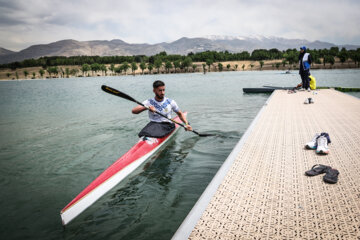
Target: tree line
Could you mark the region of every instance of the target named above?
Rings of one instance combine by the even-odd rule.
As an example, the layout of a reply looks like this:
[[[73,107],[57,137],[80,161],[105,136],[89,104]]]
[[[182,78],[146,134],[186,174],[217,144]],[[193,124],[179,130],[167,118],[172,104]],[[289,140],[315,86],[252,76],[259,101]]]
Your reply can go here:
[[[167,71],[171,68],[177,69],[183,69],[187,70],[193,66],[192,62],[204,62],[203,66],[210,65],[216,62],[233,61],[239,61],[248,60],[261,62],[265,60],[277,60],[281,59],[290,65],[294,64],[298,62],[299,50],[295,49],[290,49],[282,51],[274,48],[272,49],[260,49],[254,50],[251,54],[247,51],[237,53],[233,53],[226,51],[216,52],[218,51],[208,51],[196,53],[191,52],[186,55],[168,54],[164,51],[152,56],[139,55],[133,56],[73,56],[69,57],[61,56],[42,57],[37,59],[29,59],[18,62],[14,62],[0,65],[0,69],[9,68],[13,70],[18,68],[33,67],[42,67],[46,69],[57,66],[68,66],[73,65],[82,66],[83,70],[88,71],[95,69],[92,71],[105,71],[104,66],[105,64],[113,66],[111,71],[118,72],[126,71],[130,68],[132,69],[138,66],[143,70],[147,68],[151,71],[156,68],[159,72],[160,67],[164,66]],[[356,50],[348,50],[344,48],[333,47],[329,49],[309,49],[308,51],[312,56],[314,63],[325,65],[327,63],[334,64],[336,56],[342,63],[350,59],[354,62],[359,65],[360,59],[360,47]],[[115,64],[122,64],[120,68],[115,68]],[[89,70],[87,66],[92,66]]]

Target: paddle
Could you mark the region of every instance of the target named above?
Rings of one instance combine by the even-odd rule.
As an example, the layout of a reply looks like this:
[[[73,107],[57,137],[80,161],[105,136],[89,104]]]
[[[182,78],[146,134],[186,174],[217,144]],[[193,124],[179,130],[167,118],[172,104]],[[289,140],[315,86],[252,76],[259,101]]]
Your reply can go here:
[[[101,87],[103,91],[128,100],[136,103],[142,106],[143,106],[149,110],[150,109],[140,102],[139,102],[130,96],[120,91],[105,85],[102,85]],[[167,116],[157,111],[155,111],[155,113],[181,126],[186,129],[186,126],[183,124],[167,117]],[[214,134],[201,134],[194,130],[190,130],[194,133],[201,137],[214,136]]]

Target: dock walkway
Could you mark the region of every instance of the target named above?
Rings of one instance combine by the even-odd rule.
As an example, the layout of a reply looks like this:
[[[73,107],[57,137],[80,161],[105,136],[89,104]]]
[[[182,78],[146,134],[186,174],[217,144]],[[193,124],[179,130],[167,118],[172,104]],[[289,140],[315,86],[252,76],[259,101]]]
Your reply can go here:
[[[323,89],[314,94],[307,92],[299,92],[291,94],[284,90],[276,90],[254,120],[251,125],[173,237],[175,239],[360,239],[360,100],[356,98],[337,91]],[[304,172],[316,164],[328,165],[340,171],[338,184],[328,184],[323,182],[323,175],[312,177],[305,176]],[[315,133],[328,132],[333,143],[329,144],[330,153],[326,155],[317,155],[315,151],[304,149],[304,145],[312,139]],[[306,97],[313,97],[315,104],[303,104]]]

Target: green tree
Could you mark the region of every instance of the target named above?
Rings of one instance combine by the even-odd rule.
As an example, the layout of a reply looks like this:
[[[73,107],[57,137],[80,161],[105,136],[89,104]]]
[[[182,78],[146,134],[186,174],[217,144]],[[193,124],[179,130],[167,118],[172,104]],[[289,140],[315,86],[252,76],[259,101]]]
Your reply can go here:
[[[174,67],[175,71],[176,74],[176,69],[181,67],[181,63],[180,60],[177,60],[173,62]]]
[[[113,62],[110,66],[109,70],[113,73],[115,72],[115,65]]]
[[[294,55],[295,57],[298,53],[297,50],[293,51],[291,50],[287,50],[283,55],[282,64],[285,68],[288,61],[290,66],[294,61],[293,61],[294,59]]]
[[[31,78],[34,79],[35,79],[36,75],[36,73],[34,72],[32,72],[33,77]]]
[[[254,66],[255,65],[251,64],[250,65],[252,71],[252,69]]]
[[[334,56],[332,55],[326,55],[324,58],[324,67],[326,63],[330,63],[331,67],[334,65],[335,61]]]
[[[335,62],[335,60],[334,56],[330,55],[327,60],[331,65],[331,69],[332,68]]]
[[[146,66],[145,62],[141,62],[140,64],[140,68],[142,72],[143,75],[144,73],[145,68],[146,70]]]
[[[244,71],[245,65],[244,63],[242,66],[243,71]]]
[[[346,60],[347,60],[349,56],[348,57],[348,53],[345,48],[342,48],[338,55],[339,58],[342,65]]]
[[[70,71],[70,75],[75,76],[76,76],[79,71],[77,68],[72,68]]]
[[[358,68],[360,64],[360,48],[356,49],[358,50],[353,50],[349,51],[349,55],[350,59],[354,62],[355,66],[356,64]]]
[[[59,70],[57,66],[55,66],[51,68],[52,73],[55,74],[56,78],[59,72]]]
[[[135,72],[138,68],[137,64],[135,63],[137,62],[132,62],[131,65],[132,72],[135,77]]]
[[[107,75],[107,70],[108,70],[105,64],[100,64],[100,70],[103,74],[104,72],[106,77]]]
[[[275,66],[278,70],[280,66],[280,63],[278,61],[275,65]]]
[[[63,78],[65,74],[65,70],[64,72],[63,68],[59,68],[59,70],[61,73],[61,77]]]
[[[122,73],[123,69],[122,65],[118,65],[120,66],[114,68],[114,70],[115,74],[119,74],[120,75]]]
[[[150,56],[149,59],[149,61],[148,62],[153,65],[155,61],[155,60],[154,56]]]
[[[167,73],[169,73],[171,68],[173,67],[172,63],[170,61],[166,61],[165,64],[165,68]]]
[[[204,63],[202,64],[203,70],[204,75],[206,72],[206,64]]]
[[[218,63],[218,68],[220,73],[223,69],[223,64],[222,63]]]
[[[316,64],[321,64],[322,63],[320,58],[318,58],[313,62]]]
[[[6,75],[8,79],[11,75],[11,73],[8,73]]]
[[[25,78],[26,79],[28,77],[26,76],[30,73],[26,70],[23,71]]]
[[[181,64],[183,69],[184,67],[186,71],[187,72],[188,72],[188,68],[192,65],[192,59],[190,57],[186,57]]]
[[[51,79],[52,75],[53,74],[56,76],[58,73],[59,72],[58,67],[54,66],[52,67],[48,67],[48,69],[47,70]]]
[[[147,67],[148,68],[150,75],[152,72],[153,68],[153,64],[149,63]]]
[[[213,64],[213,60],[211,59],[206,59],[206,65],[208,65],[208,72],[212,71],[211,70],[211,65]]]
[[[168,55],[167,54],[166,51],[163,51],[161,52],[157,55],[162,56],[164,57]]]
[[[66,68],[65,71],[67,78],[69,78],[70,71],[69,68]]]
[[[86,64],[83,64],[81,68],[82,71],[84,76],[86,76],[86,73],[91,70],[91,69],[90,65]]]
[[[235,64],[235,71],[237,71],[238,65],[239,64]]]
[[[43,69],[41,69],[40,68],[39,73],[42,78],[45,72]]]
[[[312,59],[312,63],[315,64],[321,64],[319,51],[315,50],[310,51],[309,52],[311,55]],[[294,63],[297,62],[298,62],[298,58],[296,58],[294,62]]]
[[[16,78],[17,79],[19,79],[19,76],[17,71],[15,72]]]
[[[260,65],[260,69],[261,71],[264,64],[264,61],[260,60],[262,61],[259,61]]]
[[[255,61],[264,60],[272,59],[271,58],[269,52],[265,49],[257,49],[253,51],[251,55],[251,59]]]
[[[49,78],[52,78],[52,74],[51,67],[49,67],[45,70],[48,72],[49,76]]]
[[[197,65],[195,64],[192,65],[193,71],[194,72],[195,72],[197,67]]]
[[[94,63],[90,65],[91,70],[93,73],[94,71],[97,76],[97,72],[100,71],[101,71],[101,65],[97,63]]]
[[[331,47],[329,51],[329,55],[334,56],[332,57],[338,56],[339,52],[339,48],[337,47]]]
[[[160,73],[160,69],[162,66],[162,61],[160,59],[156,59],[154,63],[155,68],[157,69],[157,73],[159,74]]]
[[[123,62],[122,66],[121,66],[123,71],[124,71],[126,75],[127,73],[127,71],[130,67],[129,63],[126,61],[124,62]]]
[[[231,66],[232,65],[228,64],[227,64],[226,68],[227,66],[227,71],[229,71]]]

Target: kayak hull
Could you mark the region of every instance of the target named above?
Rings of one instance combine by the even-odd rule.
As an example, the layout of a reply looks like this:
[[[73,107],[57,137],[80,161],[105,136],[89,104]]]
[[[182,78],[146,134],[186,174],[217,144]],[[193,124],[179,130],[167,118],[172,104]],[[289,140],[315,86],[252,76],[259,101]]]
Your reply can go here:
[[[114,187],[141,165],[170,140],[173,135],[178,131],[180,125],[176,125],[176,129],[168,135],[162,138],[146,138],[146,140],[141,139],[126,153],[110,166],[91,183],[63,209],[60,212],[63,226],[67,224]],[[177,116],[174,120],[180,121]]]
[[[243,88],[243,92],[246,93],[271,93],[276,89],[270,88]]]

